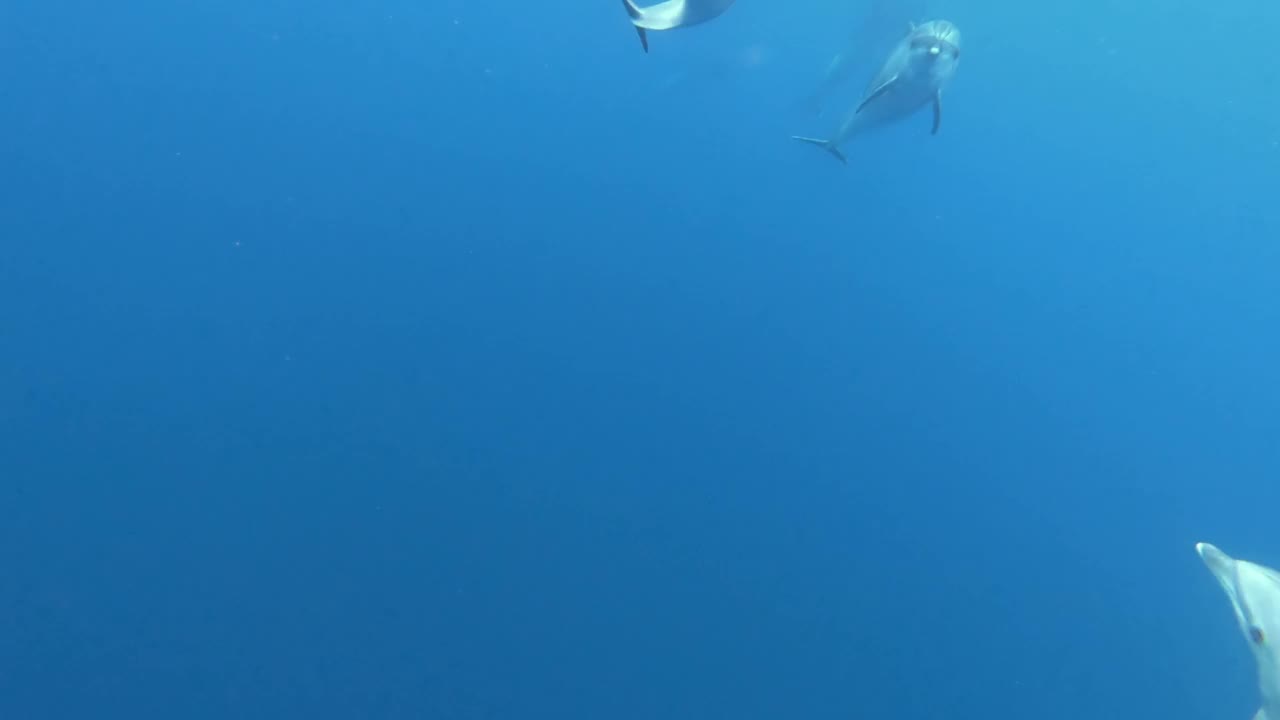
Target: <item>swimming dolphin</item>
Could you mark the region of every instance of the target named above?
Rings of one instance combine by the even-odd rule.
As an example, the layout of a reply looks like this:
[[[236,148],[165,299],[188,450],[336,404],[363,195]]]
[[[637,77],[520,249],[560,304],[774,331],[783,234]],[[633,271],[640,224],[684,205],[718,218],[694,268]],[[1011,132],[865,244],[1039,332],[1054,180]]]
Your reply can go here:
[[[644,51],[648,53],[648,41],[646,31],[659,31],[691,26],[711,20],[722,14],[733,4],[735,0],[666,0],[654,5],[642,8],[632,0],[622,0],[631,20],[637,31]]]
[[[1262,703],[1253,720],[1280,720],[1280,573],[1263,566],[1232,558],[1211,544],[1198,542],[1195,549],[1222,586],[1231,601],[1240,628],[1255,657]]]
[[[833,138],[826,139],[792,136],[797,140],[822,147],[843,163],[848,162],[838,147],[860,132],[904,118],[926,105],[933,104],[933,135],[938,132],[941,120],[941,93],[958,68],[960,52],[960,32],[950,22],[938,20],[911,27],[907,35],[898,43],[871,82],[858,105],[847,117]]]

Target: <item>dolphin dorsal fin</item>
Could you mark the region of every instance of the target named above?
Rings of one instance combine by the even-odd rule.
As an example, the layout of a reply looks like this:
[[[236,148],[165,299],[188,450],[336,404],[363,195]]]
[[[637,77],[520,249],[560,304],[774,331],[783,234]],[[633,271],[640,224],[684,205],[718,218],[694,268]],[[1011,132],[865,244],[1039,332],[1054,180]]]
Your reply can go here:
[[[865,98],[860,103],[854,111],[855,114],[862,111],[868,104],[882,95],[890,89],[895,84],[899,76],[895,74],[869,92]]]

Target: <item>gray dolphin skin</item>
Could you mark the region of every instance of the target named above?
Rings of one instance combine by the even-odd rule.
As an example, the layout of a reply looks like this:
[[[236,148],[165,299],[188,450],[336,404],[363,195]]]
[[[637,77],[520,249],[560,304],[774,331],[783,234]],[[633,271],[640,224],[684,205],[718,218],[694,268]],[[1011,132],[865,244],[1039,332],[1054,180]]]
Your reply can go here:
[[[926,105],[933,105],[933,135],[939,131],[941,120],[941,92],[954,76],[959,64],[961,42],[958,28],[942,19],[911,27],[907,35],[898,43],[871,82],[859,103],[846,118],[834,137],[827,139],[792,136],[796,140],[821,147],[843,163],[848,163],[839,146],[863,131],[903,119]]]
[[[736,0],[668,0],[646,7],[640,7],[632,0],[622,0],[630,18],[638,33],[643,49],[647,53],[649,49],[647,31],[659,31],[691,26],[706,22],[719,16],[733,4]]]
[[[811,113],[821,114],[828,99],[855,78],[869,76],[875,69],[875,64],[883,59],[901,37],[902,28],[910,26],[911,21],[927,16],[926,0],[870,0],[855,23],[842,49],[829,62],[820,85],[806,99],[804,104]]]
[[[1239,627],[1256,660],[1261,706],[1254,716],[1254,720],[1280,720],[1280,574],[1270,568],[1233,558],[1209,543],[1197,543],[1195,547],[1207,567],[1216,578],[1231,601]]]

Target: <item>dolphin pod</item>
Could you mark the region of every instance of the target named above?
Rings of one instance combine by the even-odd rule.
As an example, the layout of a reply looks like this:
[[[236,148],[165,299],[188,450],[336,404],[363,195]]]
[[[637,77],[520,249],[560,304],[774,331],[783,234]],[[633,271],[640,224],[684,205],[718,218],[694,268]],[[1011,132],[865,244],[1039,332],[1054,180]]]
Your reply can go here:
[[[623,4],[639,36],[642,47],[647,54],[649,49],[647,31],[661,31],[700,24],[716,18],[729,8],[736,0],[668,0],[646,7],[640,7],[632,0],[623,0]]]
[[[894,47],[882,64],[858,104],[847,116],[833,137],[826,139],[792,136],[796,140],[821,147],[845,165],[848,161],[840,148],[842,144],[863,131],[903,119],[926,105],[933,106],[932,134],[937,134],[941,121],[941,92],[953,77],[959,65],[961,35],[955,25],[945,20],[934,20],[918,25],[909,23],[909,31]],[[648,32],[667,30],[701,24],[720,16],[734,4],[735,0],[666,0],[642,7],[633,0],[622,0],[624,8],[637,32],[644,52],[649,52]],[[822,88],[814,95],[811,105],[818,107],[823,96],[844,80],[854,63],[847,52],[833,59]],[[895,12],[896,4],[890,0],[873,7],[872,18],[888,17]]]
[[[848,163],[839,147],[854,136],[866,130],[900,120],[929,104],[933,106],[933,135],[939,131],[941,120],[941,92],[953,77],[959,65],[961,43],[959,29],[943,19],[910,26],[908,33],[899,41],[872,80],[857,106],[849,113],[834,137],[827,139],[793,136],[796,140],[821,147],[843,163]]]
[[[1240,629],[1255,658],[1257,669],[1261,706],[1254,716],[1254,720],[1280,720],[1280,573],[1267,567],[1231,557],[1211,544],[1201,542],[1196,544],[1196,549],[1205,564],[1218,581],[1230,600]]]

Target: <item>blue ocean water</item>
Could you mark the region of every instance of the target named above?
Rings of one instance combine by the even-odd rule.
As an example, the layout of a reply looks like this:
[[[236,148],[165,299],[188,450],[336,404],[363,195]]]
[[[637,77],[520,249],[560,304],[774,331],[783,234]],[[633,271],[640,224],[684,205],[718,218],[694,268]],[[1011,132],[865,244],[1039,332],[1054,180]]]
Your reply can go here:
[[[931,12],[960,26],[966,49],[935,138],[924,115],[849,145],[847,168],[788,136],[829,134],[859,88],[820,117],[802,107],[832,56],[848,44],[867,2],[744,0],[709,25],[655,34],[645,55],[617,2],[189,0],[11,0],[0,8],[0,716],[9,720],[151,718],[611,718],[1250,718],[1258,703],[1254,669],[1225,599],[1192,550],[1200,539],[1254,561],[1280,566],[1280,333],[1277,80],[1271,38],[1280,7],[1256,0],[1198,3],[932,0]]]

